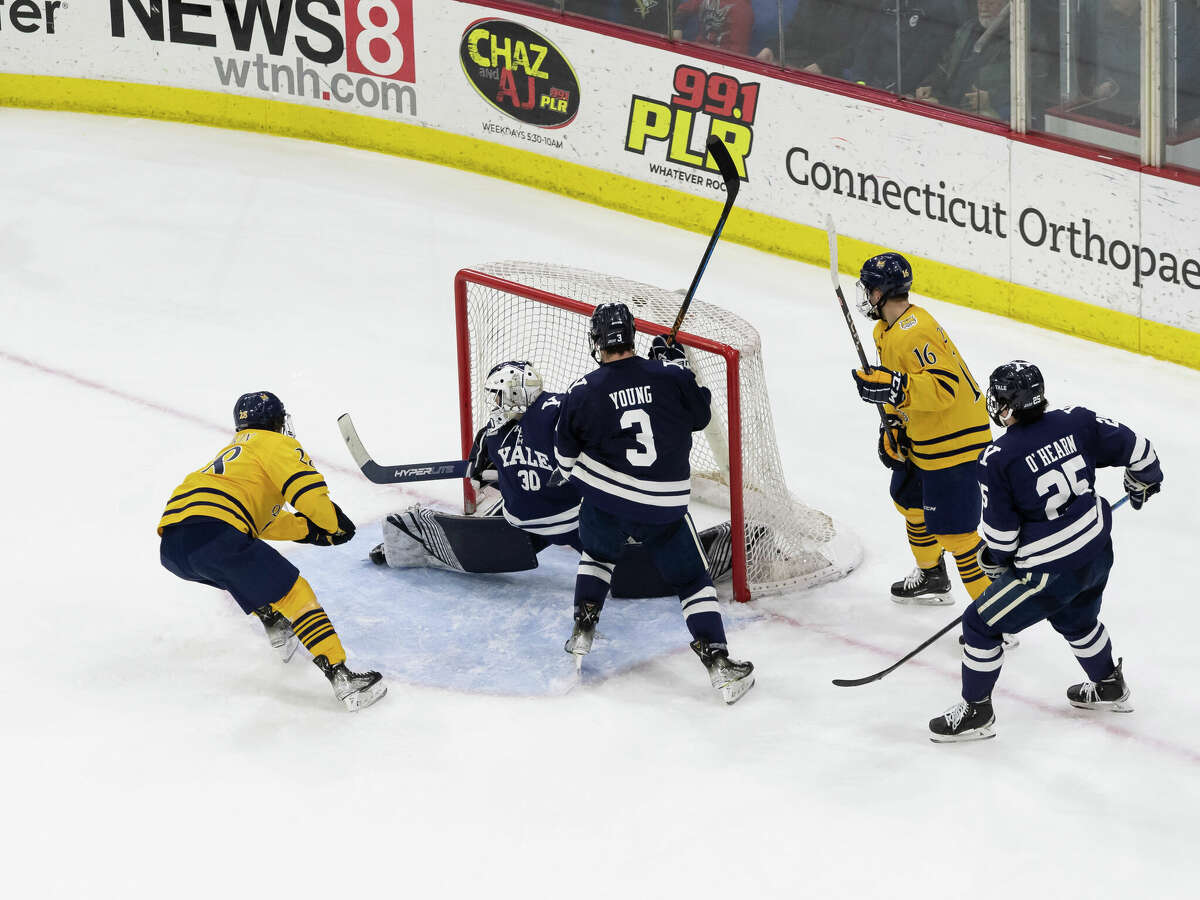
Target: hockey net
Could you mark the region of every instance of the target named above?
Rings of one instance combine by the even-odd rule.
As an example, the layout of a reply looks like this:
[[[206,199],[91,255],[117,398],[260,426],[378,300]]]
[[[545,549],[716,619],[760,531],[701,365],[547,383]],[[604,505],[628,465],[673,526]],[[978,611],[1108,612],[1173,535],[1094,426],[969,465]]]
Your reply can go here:
[[[693,498],[729,509],[733,535],[733,594],[739,600],[813,586],[843,577],[858,564],[862,552],[857,540],[824,513],[802,503],[789,493],[783,473],[764,375],[759,334],[749,323],[723,308],[694,299],[678,339],[699,382],[712,392],[712,423],[694,438],[691,459]],[[530,360],[542,376],[546,390],[560,392],[596,366],[589,353],[588,320],[595,306],[605,302],[625,302],[637,317],[637,352],[644,356],[653,335],[667,333],[678,312],[683,294],[612,276],[554,264],[506,261],[458,271],[455,281],[462,447],[465,456],[490,410],[490,399],[480,386],[494,364],[513,359]],[[474,511],[475,494],[470,481],[464,482],[466,511]]]

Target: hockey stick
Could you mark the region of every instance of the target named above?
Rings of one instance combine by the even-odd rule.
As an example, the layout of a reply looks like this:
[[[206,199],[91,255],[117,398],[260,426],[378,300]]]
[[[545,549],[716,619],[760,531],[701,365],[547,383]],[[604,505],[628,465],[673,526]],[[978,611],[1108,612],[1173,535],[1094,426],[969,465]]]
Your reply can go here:
[[[963,616],[960,615],[905,656],[889,667],[872,675],[856,679],[833,679],[833,685],[847,687],[864,685],[881,679],[912,658],[943,636],[961,622]],[[1126,494],[1120,499],[1110,505],[1110,510],[1115,510],[1128,501],[1130,495]]]
[[[827,214],[826,223],[829,242],[829,252],[831,279],[838,301],[864,371],[871,372],[872,368],[868,361],[840,285],[838,270],[837,232],[832,214]],[[895,452],[899,450],[891,430],[887,430],[889,444]],[[882,424],[887,425],[887,417],[882,406],[876,405]]]
[[[726,198],[723,209],[708,244],[704,255],[689,287],[673,325],[667,337],[668,343],[673,343],[689,308],[701,279],[725,225],[740,188],[740,179],[735,165],[726,147],[719,137],[711,135],[706,144],[708,153],[711,154],[719,169],[726,191]]]
[[[389,484],[466,477],[469,464],[468,460],[455,460],[436,462],[383,466],[375,462],[362,444],[349,414],[344,414],[338,417],[339,429],[356,464],[368,479],[377,484]]]

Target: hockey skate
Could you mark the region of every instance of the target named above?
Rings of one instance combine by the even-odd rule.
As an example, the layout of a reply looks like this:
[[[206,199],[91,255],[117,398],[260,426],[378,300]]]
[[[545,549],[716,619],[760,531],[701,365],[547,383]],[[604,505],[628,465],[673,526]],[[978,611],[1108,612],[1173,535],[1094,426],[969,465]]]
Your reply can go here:
[[[960,701],[940,716],[929,721],[930,740],[938,743],[980,740],[995,737],[995,721],[991,702],[988,698],[974,703]]]
[[[713,688],[717,690],[726,704],[731,706],[755,685],[754,667],[751,662],[730,659],[726,647],[710,645],[705,642],[697,640],[689,644],[708,671]]]
[[[1133,708],[1129,702],[1130,692],[1122,674],[1123,659],[1119,659],[1111,675],[1097,683],[1086,681],[1070,686],[1067,691],[1067,697],[1072,706],[1083,709],[1105,709],[1115,712],[1132,712]]]
[[[351,711],[356,711],[374,704],[386,694],[387,688],[378,672],[370,671],[363,673],[356,673],[348,669],[345,663],[331,664],[325,655],[317,655],[312,662],[318,666],[329,681],[337,698]]]
[[[299,646],[299,641],[293,631],[291,624],[284,616],[269,605],[265,605],[254,611],[263,625],[271,645],[279,654],[284,663],[289,662]]]
[[[948,605],[954,602],[950,592],[951,586],[943,555],[939,559],[936,566],[924,569],[917,567],[902,580],[894,583],[891,587],[891,599],[898,604],[925,605]]]
[[[369,559],[373,564],[381,566],[387,566],[387,561],[383,543],[379,543],[369,551]]]
[[[589,653],[594,640],[600,609],[596,604],[588,603],[583,606],[582,610],[576,608],[574,615],[574,628],[571,637],[565,642],[564,647],[565,652],[576,656],[576,665],[577,671],[581,669],[583,656]]]

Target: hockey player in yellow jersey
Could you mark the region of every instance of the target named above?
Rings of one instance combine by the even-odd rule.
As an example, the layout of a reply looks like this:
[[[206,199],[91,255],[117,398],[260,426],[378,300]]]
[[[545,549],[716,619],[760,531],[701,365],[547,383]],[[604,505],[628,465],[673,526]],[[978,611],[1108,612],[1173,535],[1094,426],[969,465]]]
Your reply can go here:
[[[261,390],[240,396],[234,408],[235,437],[205,466],[189,474],[171,494],[158,525],[161,564],[178,577],[227,590],[247,614],[254,613],[262,622],[272,645],[287,663],[300,642],[304,644],[344,705],[353,711],[370,705],[387,692],[378,672],[355,673],[346,667],[346,654],[336,631],[299,569],[264,541],[288,540],[325,546],[341,544],[353,538],[355,525],[330,498],[325,481],[292,433],[289,416],[277,396]],[[296,513],[282,509],[287,503]]]
[[[900,603],[938,604],[953,603],[943,550],[953,553],[962,583],[973,600],[991,584],[975,559],[982,544],[977,532],[981,511],[981,498],[975,473],[975,461],[992,440],[985,399],[952,341],[929,312],[909,302],[908,293],[912,283],[912,268],[900,253],[883,253],[864,262],[857,285],[859,312],[876,322],[873,335],[881,366],[852,373],[862,400],[881,405],[888,418],[881,430],[878,447],[879,457],[892,471],[890,491],[894,503],[906,520],[909,544],[918,565],[910,575],[892,585],[891,598]]]

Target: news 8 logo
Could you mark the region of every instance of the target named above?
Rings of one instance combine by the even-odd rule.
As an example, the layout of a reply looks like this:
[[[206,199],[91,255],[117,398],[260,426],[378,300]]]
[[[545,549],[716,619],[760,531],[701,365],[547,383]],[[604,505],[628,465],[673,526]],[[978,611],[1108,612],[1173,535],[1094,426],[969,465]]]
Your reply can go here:
[[[413,29],[412,0],[346,0],[347,70],[357,73],[406,82],[415,82],[415,51]]]

